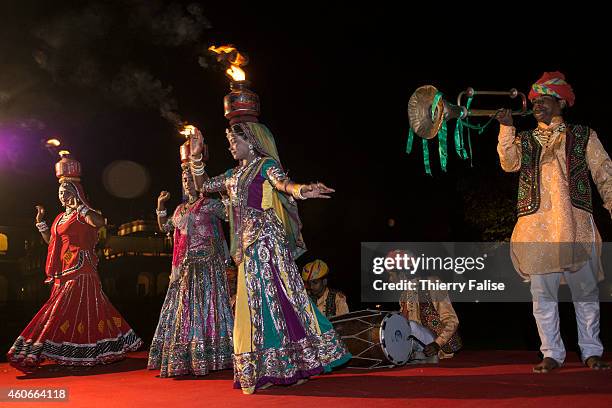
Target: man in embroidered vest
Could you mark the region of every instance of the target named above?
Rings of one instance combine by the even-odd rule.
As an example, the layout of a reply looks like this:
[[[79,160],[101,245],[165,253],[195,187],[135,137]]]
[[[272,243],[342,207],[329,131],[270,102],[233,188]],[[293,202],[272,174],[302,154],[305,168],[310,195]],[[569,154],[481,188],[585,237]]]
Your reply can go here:
[[[601,238],[593,220],[589,171],[607,209],[612,211],[612,162],[593,130],[585,126],[565,123],[561,114],[567,106],[573,106],[575,97],[571,87],[560,72],[546,72],[532,87],[529,97],[533,105],[533,115],[538,123],[536,129],[516,134],[510,110],[502,110],[497,116],[500,126],[497,148],[503,170],[509,172],[520,172],[517,209],[518,217],[511,239],[511,255],[514,266],[520,275],[529,281],[533,302],[533,312],[541,341],[542,361],[533,368],[534,372],[545,373],[562,366],[566,353],[559,331],[558,292],[560,283],[567,283],[571,291],[577,319],[579,345],[583,362],[592,369],[606,369],[611,367],[601,359],[603,347],[599,337],[600,308],[597,282],[604,277],[600,260]]]
[[[302,271],[302,278],[304,281],[306,289],[309,295],[316,304],[318,309],[327,317],[331,317],[345,314],[349,312],[348,306],[346,302],[346,298],[343,293],[333,289],[328,288],[327,283],[327,277],[329,269],[326,263],[321,260],[316,260],[305,265]]]
[[[417,290],[407,290],[402,293],[399,300],[400,312],[409,322],[413,334],[423,346],[415,345],[415,353],[409,363],[417,363],[421,362],[435,363],[444,358],[451,358],[462,346],[462,341],[458,331],[459,319],[453,307],[447,291],[443,290],[422,291],[419,287],[419,280],[428,280],[434,282],[440,282],[440,278],[430,274],[426,271],[420,270],[413,274],[404,270],[387,269],[390,283],[398,283],[405,281],[413,281]],[[405,256],[412,268],[413,252],[406,250],[395,250],[387,253],[386,257],[403,259]]]

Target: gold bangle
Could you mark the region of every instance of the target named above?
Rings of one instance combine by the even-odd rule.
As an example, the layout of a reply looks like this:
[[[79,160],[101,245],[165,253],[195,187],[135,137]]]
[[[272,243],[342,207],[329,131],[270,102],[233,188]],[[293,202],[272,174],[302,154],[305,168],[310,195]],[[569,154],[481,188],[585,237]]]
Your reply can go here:
[[[302,195],[301,190],[305,185],[301,184],[294,184],[293,187],[292,195],[293,197],[301,200],[305,200],[307,198]]]

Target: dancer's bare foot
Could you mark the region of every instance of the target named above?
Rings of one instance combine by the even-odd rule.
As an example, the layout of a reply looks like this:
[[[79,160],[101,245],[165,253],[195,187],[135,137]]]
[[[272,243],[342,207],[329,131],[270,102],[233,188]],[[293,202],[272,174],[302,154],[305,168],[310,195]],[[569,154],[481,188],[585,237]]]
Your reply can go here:
[[[611,368],[610,364],[602,360],[601,357],[597,356],[590,356],[592,357],[588,357],[585,361],[585,364],[590,368],[596,370],[607,370]]]
[[[554,359],[549,357],[545,357],[540,363],[533,367],[533,372],[536,373],[547,373],[551,371],[560,367],[559,363],[555,360]]]
[[[291,385],[292,386],[298,386],[303,384],[307,382],[308,382],[308,378],[305,378],[298,380],[296,383]]]
[[[255,387],[249,387],[245,388],[242,388],[243,395],[244,394],[249,395],[254,394],[255,390]]]

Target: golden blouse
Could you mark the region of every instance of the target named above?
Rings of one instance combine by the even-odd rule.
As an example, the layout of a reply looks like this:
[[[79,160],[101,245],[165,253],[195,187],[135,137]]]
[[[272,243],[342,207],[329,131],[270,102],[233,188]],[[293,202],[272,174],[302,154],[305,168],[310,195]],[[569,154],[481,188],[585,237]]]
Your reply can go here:
[[[564,131],[552,136],[548,143],[542,146],[540,161],[540,206],[536,213],[519,217],[514,229],[511,240],[511,254],[514,265],[519,274],[528,280],[528,275],[565,271],[575,271],[581,268],[589,258],[594,244],[598,260],[601,253],[601,238],[590,213],[575,207],[571,203],[567,170],[566,143],[566,135]],[[612,210],[612,162],[601,144],[595,132],[591,129],[587,145],[586,158],[590,172],[607,209]],[[521,146],[514,127],[501,125],[498,140],[498,152],[502,169],[507,172],[515,172],[520,170],[521,162]],[[561,117],[555,117],[550,125],[538,122],[538,127],[543,130],[552,130],[564,121]],[[598,274],[603,278],[603,270],[600,261]]]

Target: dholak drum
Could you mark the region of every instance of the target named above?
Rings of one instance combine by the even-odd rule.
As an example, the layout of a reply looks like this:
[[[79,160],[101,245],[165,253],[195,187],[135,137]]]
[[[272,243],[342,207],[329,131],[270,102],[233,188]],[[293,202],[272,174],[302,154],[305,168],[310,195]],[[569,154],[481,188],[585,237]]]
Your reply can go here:
[[[394,312],[371,310],[364,310],[333,317],[330,320],[353,356],[348,365],[349,367],[370,369],[391,367],[406,364],[412,352],[413,342],[411,335],[411,330],[408,320],[398,312]]]

